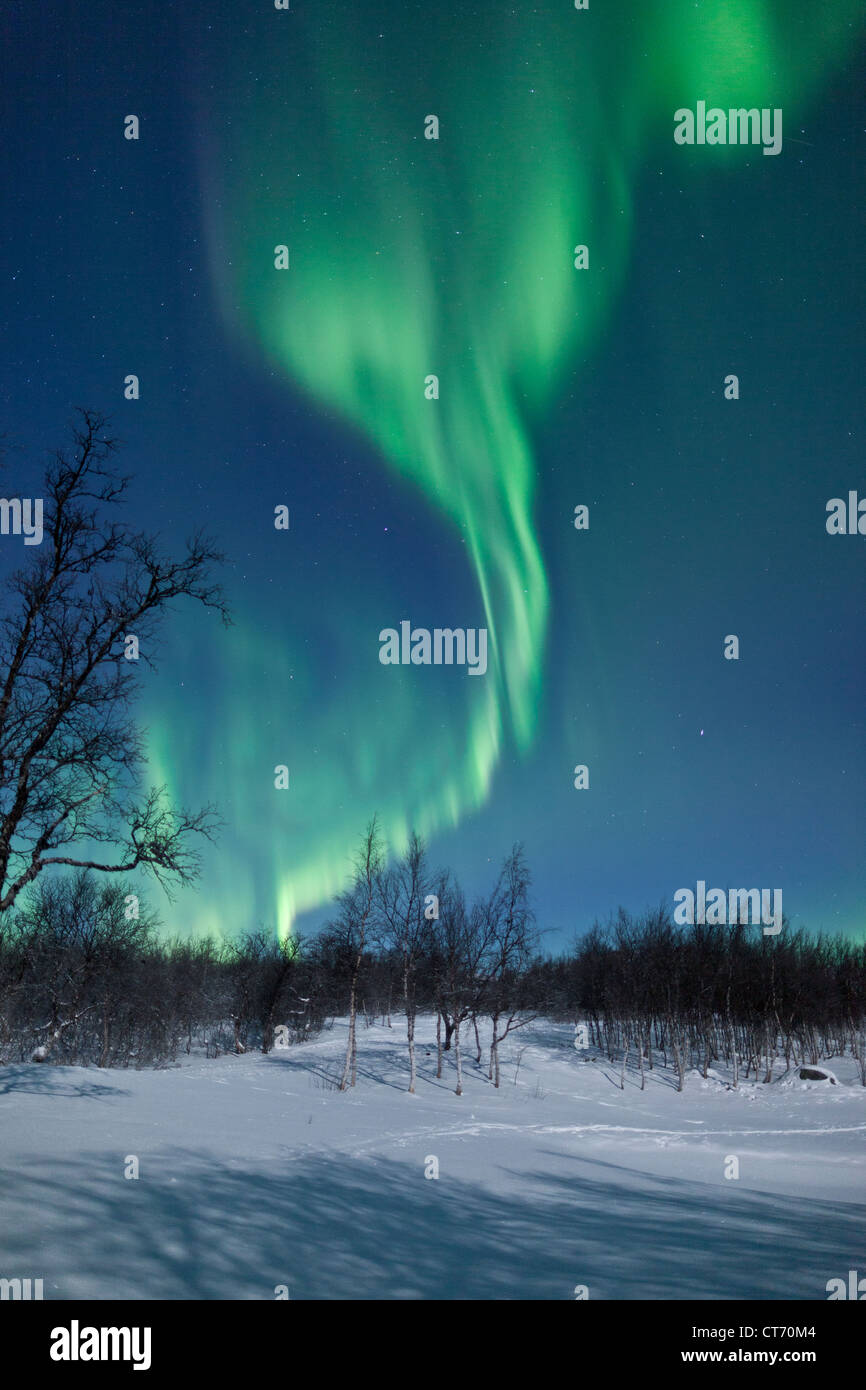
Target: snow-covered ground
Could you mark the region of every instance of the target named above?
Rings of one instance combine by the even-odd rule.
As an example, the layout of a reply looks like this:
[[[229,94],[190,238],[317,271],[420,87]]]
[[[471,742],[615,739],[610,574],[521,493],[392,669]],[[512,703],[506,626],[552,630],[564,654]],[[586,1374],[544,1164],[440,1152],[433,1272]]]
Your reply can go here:
[[[587,1285],[590,1299],[826,1299],[826,1281],[866,1267],[866,1096],[849,1059],[829,1061],[839,1085],[786,1078],[728,1090],[722,1077],[690,1075],[679,1095],[671,1071],[649,1073],[643,1093],[633,1070],[620,1090],[618,1067],[575,1050],[571,1026],[537,1022],[503,1044],[502,1088],[494,1090],[468,1048],[464,1097],[454,1096],[453,1057],[437,1082],[432,1019],[419,1021],[419,1092],[408,1095],[404,1027],[396,1016],[393,1028],[359,1026],[359,1085],[343,1095],[337,1091],[345,1023],[307,1044],[271,1054],[191,1061],[162,1071],[106,1071],[30,1064],[0,1067],[0,1278],[43,1278],[45,1299],[272,1299],[277,1285],[287,1285],[291,1299],[573,1299],[576,1285]],[[139,1159],[139,1179],[124,1178],[132,1155]]]

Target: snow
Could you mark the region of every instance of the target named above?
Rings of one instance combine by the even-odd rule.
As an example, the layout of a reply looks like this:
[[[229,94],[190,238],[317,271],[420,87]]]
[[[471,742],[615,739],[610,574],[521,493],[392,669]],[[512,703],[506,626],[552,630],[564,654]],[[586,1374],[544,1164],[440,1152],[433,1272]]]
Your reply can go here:
[[[270,1054],[196,1059],[159,1071],[104,1070],[27,1064],[0,1067],[0,1277],[43,1277],[46,1299],[273,1299],[277,1285],[288,1285],[291,1299],[572,1299],[576,1285],[587,1285],[590,1299],[826,1299],[826,1281],[866,1268],[866,1095],[850,1059],[833,1059],[836,1085],[799,1081],[797,1069],[770,1084],[744,1083],[735,1091],[725,1070],[687,1074],[683,1093],[677,1093],[673,1072],[650,1071],[642,1093],[633,1061],[620,1090],[620,1065],[575,1049],[573,1024],[537,1023],[511,1036],[501,1049],[503,1085],[496,1092],[464,1038],[465,1095],[456,1098],[453,1053],[437,1082],[433,1019],[418,1021],[418,1091],[409,1096],[404,1027],[396,1016],[393,1028],[360,1025],[358,1085],[343,1095],[336,1090],[345,1042],[344,1021],[310,1042]],[[123,1177],[131,1155],[139,1160],[139,1179]],[[725,1178],[733,1157],[739,1161],[739,1179]],[[440,1177],[425,1176],[435,1156]]]

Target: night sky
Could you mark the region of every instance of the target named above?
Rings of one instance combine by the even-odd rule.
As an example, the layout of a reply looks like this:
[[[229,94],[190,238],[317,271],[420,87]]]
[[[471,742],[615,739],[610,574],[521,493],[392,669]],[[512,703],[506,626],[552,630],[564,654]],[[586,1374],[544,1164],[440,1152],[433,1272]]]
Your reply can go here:
[[[176,549],[200,525],[222,545],[233,627],[190,605],[173,614],[141,707],[153,778],[186,805],[215,801],[226,825],[197,885],[171,903],[152,889],[167,933],[315,926],[345,878],[350,854],[373,811],[397,850],[413,825],[471,890],[484,888],[513,841],[525,842],[546,948],[557,949],[621,903],[636,912],[696,883],[781,889],[793,924],[863,934],[865,535],[827,535],[827,500],[866,490],[863,456],[864,5],[810,0],[593,0],[585,12],[562,0],[517,7],[336,0],[212,0],[4,3],[2,52],[2,427],[8,438],[5,495],[36,496],[45,452],[63,443],[74,405],[106,410],[123,442],[135,521]],[[379,631],[412,626],[489,629],[489,669],[381,665]],[[698,105],[783,109],[784,147],[676,145],[673,112]],[[140,400],[123,399],[127,374],[140,377]],[[123,138],[126,115],[140,117],[139,140]],[[724,659],[726,635],[739,636],[740,660]],[[724,399],[725,376],[739,377],[739,400]],[[589,788],[574,789],[576,764],[589,767]],[[574,529],[577,505],[589,507],[589,530]],[[289,790],[273,786],[279,764],[290,768]],[[273,526],[278,505],[289,507],[289,530]],[[275,269],[276,246],[289,247],[289,269]],[[589,268],[575,269],[575,246],[588,246]],[[439,117],[439,140],[424,138],[429,114]]]

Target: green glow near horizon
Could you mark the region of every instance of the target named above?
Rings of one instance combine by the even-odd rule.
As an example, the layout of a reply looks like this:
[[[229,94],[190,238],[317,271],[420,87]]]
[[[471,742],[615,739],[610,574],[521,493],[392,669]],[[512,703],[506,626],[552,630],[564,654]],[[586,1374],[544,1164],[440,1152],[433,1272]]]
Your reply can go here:
[[[613,313],[633,245],[634,192],[645,160],[695,157],[672,146],[673,110],[702,98],[721,106],[785,107],[786,124],[850,43],[857,4],[841,3],[829,19],[823,8],[738,0],[695,7],[691,0],[668,0],[662,5],[576,11],[565,3],[536,6],[531,13],[470,15],[450,4],[394,17],[388,39],[402,44],[406,64],[398,72],[378,57],[377,37],[348,6],[329,6],[309,20],[303,67],[310,85],[297,91],[298,65],[270,51],[261,60],[262,82],[245,80],[242,62],[225,83],[227,120],[214,145],[223,156],[204,176],[210,255],[216,289],[228,325],[324,407],[337,413],[372,440],[386,466],[413,485],[463,541],[480,599],[462,623],[490,630],[490,667],[486,679],[465,682],[463,725],[436,719],[435,696],[400,672],[376,669],[344,638],[378,720],[355,713],[357,750],[348,756],[339,734],[352,712],[317,697],[296,667],[294,701],[318,762],[305,781],[305,748],[299,749],[291,778],[304,787],[303,806],[265,849],[280,932],[341,885],[348,851],[367,815],[378,808],[387,837],[399,849],[411,824],[427,835],[457,823],[486,802],[504,748],[528,752],[543,704],[549,586],[535,521],[538,492],[533,442],[570,369],[587,357]],[[262,738],[237,735],[252,688],[240,650],[222,714],[237,743],[211,781],[212,797],[233,802],[269,760]],[[407,616],[366,577],[367,601],[345,594],[344,621],[360,621],[369,653],[370,634]],[[758,152],[719,148],[702,153],[726,171]],[[153,737],[158,763],[170,768],[174,735],[163,728]],[[247,649],[266,639],[267,617],[248,617]],[[263,802],[241,795],[238,813],[262,824]],[[433,112],[441,121],[439,142],[423,139],[423,119]],[[274,245],[290,247],[291,270],[273,270]],[[573,247],[589,246],[590,270],[574,270]],[[440,400],[425,400],[424,379],[439,375]],[[391,773],[396,745],[406,774],[398,785]],[[243,895],[226,875],[225,894]]]

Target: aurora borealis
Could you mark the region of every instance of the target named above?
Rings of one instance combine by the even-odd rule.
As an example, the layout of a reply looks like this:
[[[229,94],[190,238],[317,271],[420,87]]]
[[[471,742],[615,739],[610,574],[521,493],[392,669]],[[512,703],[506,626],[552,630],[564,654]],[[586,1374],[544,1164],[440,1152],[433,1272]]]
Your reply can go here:
[[[340,887],[358,830],[376,810],[395,849],[415,826],[470,882],[516,838],[527,841],[544,926],[565,935],[621,902],[638,907],[698,878],[784,883],[787,911],[813,925],[859,930],[858,844],[863,840],[862,565],[857,538],[827,540],[823,502],[864,483],[855,366],[859,258],[852,150],[862,145],[862,5],[759,0],[497,7],[399,5],[194,3],[142,19],[101,0],[72,20],[53,2],[17,19],[12,51],[39,30],[46,73],[67,70],[83,44],[110,55],[104,84],[54,83],[47,111],[12,82],[7,100],[33,104],[11,157],[34,171],[5,230],[16,274],[5,282],[4,321],[21,325],[3,412],[32,451],[51,447],[75,400],[110,407],[127,442],[142,520],[172,537],[204,523],[229,554],[230,633],[179,610],[144,703],[153,773],[183,802],[214,801],[226,825],[197,888],[161,910],[168,929],[229,931],[263,922],[285,932]],[[482,680],[448,669],[382,668],[377,634],[402,623],[489,629],[489,669]],[[705,99],[718,107],[783,108],[785,144],[777,159],[743,147],[681,148],[673,142],[673,111]],[[725,633],[741,633],[744,654],[734,670],[720,656]],[[117,134],[126,111],[141,112],[141,140],[128,145]],[[123,403],[125,372],[141,374],[141,401]],[[722,400],[725,373],[739,374],[741,400]],[[573,790],[576,763],[590,766],[590,791]],[[590,506],[589,531],[573,528],[575,504]],[[273,530],[276,505],[289,506],[289,531]],[[290,767],[290,790],[274,790],[277,764]],[[275,270],[274,247],[289,247],[289,269]],[[424,138],[429,115],[439,118],[439,139]]]

